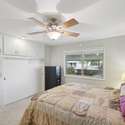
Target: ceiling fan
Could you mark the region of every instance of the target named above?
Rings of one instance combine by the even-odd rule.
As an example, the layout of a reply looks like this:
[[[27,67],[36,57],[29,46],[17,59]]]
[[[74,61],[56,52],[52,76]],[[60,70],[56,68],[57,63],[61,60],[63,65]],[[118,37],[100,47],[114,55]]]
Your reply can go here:
[[[46,23],[43,22],[33,17],[32,17],[28,19],[30,19],[31,20],[35,23],[41,27],[45,28],[45,29],[44,31],[32,32],[27,34],[31,35],[35,35],[43,33],[46,33],[49,37],[50,39],[54,40],[58,39],[61,35],[75,37],[77,37],[81,34],[77,33],[68,31],[65,31],[65,29],[69,28],[78,24],[80,23],[75,19],[73,18],[65,22],[60,24],[58,21],[58,19],[53,17],[49,18],[49,21]]]

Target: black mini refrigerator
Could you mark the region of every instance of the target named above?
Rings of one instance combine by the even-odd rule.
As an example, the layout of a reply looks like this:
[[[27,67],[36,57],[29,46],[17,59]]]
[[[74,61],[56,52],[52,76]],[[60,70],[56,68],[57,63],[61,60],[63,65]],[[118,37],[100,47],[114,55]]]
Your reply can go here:
[[[59,85],[61,85],[61,66],[45,66],[45,90],[46,90],[50,89]]]

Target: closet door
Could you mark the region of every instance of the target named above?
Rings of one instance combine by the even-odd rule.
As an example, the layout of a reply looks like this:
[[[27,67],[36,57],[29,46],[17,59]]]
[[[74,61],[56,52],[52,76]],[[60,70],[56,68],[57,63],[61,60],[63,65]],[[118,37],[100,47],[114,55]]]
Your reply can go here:
[[[2,35],[0,33],[0,56],[2,53]]]
[[[0,57],[0,106],[3,105],[3,81],[2,68],[2,59]]]
[[[0,34],[0,106],[3,105],[4,101],[3,103],[3,74],[2,61],[2,56],[1,58],[2,52],[2,34]]]
[[[4,88],[4,104],[8,104],[19,100],[32,95],[38,92],[41,88],[41,81],[40,66],[40,62],[35,60],[30,60],[32,61],[27,60],[9,59],[4,59],[3,63],[4,75],[4,84],[3,82]]]

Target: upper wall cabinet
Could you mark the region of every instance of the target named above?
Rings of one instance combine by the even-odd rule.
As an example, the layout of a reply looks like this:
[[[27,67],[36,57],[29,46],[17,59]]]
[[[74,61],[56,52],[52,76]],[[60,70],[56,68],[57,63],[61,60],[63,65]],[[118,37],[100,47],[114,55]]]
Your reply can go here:
[[[33,57],[36,58],[44,58],[44,45],[38,42],[34,42],[21,39],[8,35],[4,35],[4,55],[17,56]]]
[[[2,35],[0,33],[0,56],[2,53]]]

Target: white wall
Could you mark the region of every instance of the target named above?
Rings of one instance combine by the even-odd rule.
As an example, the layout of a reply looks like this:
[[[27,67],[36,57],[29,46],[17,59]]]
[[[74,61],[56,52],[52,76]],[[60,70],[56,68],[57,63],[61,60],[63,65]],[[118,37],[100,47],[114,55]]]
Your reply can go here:
[[[105,48],[105,79],[104,81],[94,80],[90,80],[82,78],[76,78],[68,77],[64,77],[66,83],[67,82],[73,82],[86,83],[94,85],[102,86],[106,86],[119,87],[121,82],[121,75],[124,71],[125,73],[125,36],[121,36],[123,37],[118,37],[106,39],[100,40],[91,41],[79,43],[78,44],[76,40],[76,44],[70,44],[57,46],[51,47],[50,58],[51,56],[51,65],[61,65],[63,69],[64,63],[64,51],[83,50],[81,49],[88,48],[96,48],[101,47]]]
[[[49,45],[45,46],[45,65],[47,66],[51,65],[51,55],[50,57],[51,50],[51,46],[47,46]]]

